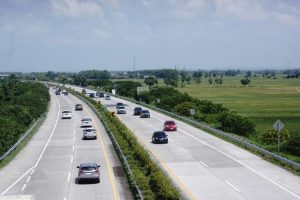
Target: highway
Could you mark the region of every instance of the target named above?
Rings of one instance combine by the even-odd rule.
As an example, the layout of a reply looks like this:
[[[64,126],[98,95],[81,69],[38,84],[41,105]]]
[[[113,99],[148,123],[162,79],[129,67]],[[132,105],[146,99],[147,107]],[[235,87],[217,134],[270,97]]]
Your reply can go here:
[[[100,122],[88,106],[72,95],[54,95],[55,89],[50,89],[51,98],[49,111],[44,122],[23,150],[6,166],[0,170],[0,197],[14,195],[32,195],[35,200],[58,200],[101,199],[106,200],[133,199],[129,190],[129,187],[120,163],[114,150],[111,142]],[[92,183],[78,184],[77,178],[78,170],[76,166],[83,162],[95,162],[101,166],[100,171],[100,183]],[[84,117],[91,117],[93,121],[93,126],[97,129],[98,135],[97,140],[82,140],[82,136],[81,119]],[[62,110],[72,110],[72,119],[61,119],[61,114]],[[74,111],[75,104],[83,103],[83,111]]]
[[[118,102],[122,102],[126,104],[127,113],[117,115],[136,136],[141,144],[150,152],[152,157],[165,169],[174,182],[189,199],[212,200],[290,200],[300,200],[300,178],[292,173],[261,158],[245,150],[182,122],[175,120],[179,129],[175,132],[167,132],[169,139],[169,144],[152,144],[151,139],[152,133],[158,130],[162,130],[163,122],[172,118],[157,112],[151,110],[151,118],[142,119],[137,116],[133,116],[133,108],[139,105],[114,97],[109,100],[102,98],[94,98],[98,101],[100,100],[103,105],[107,105],[109,110],[116,112],[114,105]],[[75,89],[81,91],[80,87]],[[94,91],[88,90],[88,92],[96,92]]]

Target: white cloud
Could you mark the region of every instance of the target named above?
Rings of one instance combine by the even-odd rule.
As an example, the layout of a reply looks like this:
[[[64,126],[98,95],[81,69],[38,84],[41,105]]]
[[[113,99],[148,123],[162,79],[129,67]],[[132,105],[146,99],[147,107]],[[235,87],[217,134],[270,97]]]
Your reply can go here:
[[[103,10],[101,6],[102,5],[100,5],[94,1],[88,0],[52,0],[52,6],[55,12],[69,16],[73,17],[90,16],[94,16],[101,15],[103,14]]]

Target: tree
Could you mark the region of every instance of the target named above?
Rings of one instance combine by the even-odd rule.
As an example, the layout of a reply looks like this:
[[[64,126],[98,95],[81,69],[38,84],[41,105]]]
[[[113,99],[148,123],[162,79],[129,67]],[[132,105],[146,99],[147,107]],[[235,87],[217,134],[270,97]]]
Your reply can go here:
[[[177,70],[173,70],[171,69],[167,71],[166,72],[164,80],[164,83],[168,86],[170,85],[176,87],[178,86],[178,72]]]
[[[251,80],[247,78],[246,79],[242,79],[240,80],[241,84],[245,86],[246,85],[250,84]]]
[[[158,81],[154,76],[150,76],[150,77],[145,78],[144,83],[151,87],[153,85],[158,83]]]
[[[208,81],[210,85],[213,83],[213,79],[211,78],[209,78]]]
[[[246,78],[248,78],[252,76],[252,75],[251,71],[247,71],[245,77]]]
[[[185,86],[184,85],[184,82],[187,81],[188,76],[189,76],[187,72],[185,71],[180,71],[181,83],[181,87]]]
[[[192,102],[183,102],[178,104],[174,107],[174,111],[179,114],[182,115],[187,116],[191,116],[190,110],[193,109],[197,108],[196,107],[194,103]]]

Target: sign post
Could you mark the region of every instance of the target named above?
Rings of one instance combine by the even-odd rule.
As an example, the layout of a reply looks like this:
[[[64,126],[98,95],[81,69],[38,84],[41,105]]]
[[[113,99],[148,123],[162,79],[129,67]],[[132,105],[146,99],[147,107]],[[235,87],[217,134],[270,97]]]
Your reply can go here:
[[[283,129],[284,125],[279,119],[274,123],[273,128],[277,131],[278,141],[278,146],[277,149],[279,153],[280,150],[280,131]]]
[[[195,109],[190,109],[190,115],[194,116],[195,114]]]

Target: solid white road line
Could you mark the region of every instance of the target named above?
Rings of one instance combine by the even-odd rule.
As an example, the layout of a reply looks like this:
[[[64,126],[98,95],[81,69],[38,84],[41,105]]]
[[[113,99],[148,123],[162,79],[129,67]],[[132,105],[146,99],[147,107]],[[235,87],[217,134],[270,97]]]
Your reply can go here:
[[[70,161],[72,165],[73,161],[73,155],[71,158],[71,161]]]
[[[182,129],[177,129],[187,135],[204,144],[215,150],[233,160],[237,162],[250,170],[259,176],[270,182],[283,190],[287,192],[293,196],[299,199],[300,199],[300,196],[291,191],[284,187],[272,180],[268,178],[252,168],[238,160],[229,155],[213,146],[196,137],[188,133]],[[151,115],[155,118],[163,122],[164,120],[156,116]]]
[[[38,159],[33,167],[32,167],[27,171],[19,178],[5,190],[2,192],[0,196],[2,196],[6,193],[15,185],[28,173],[33,169],[36,168],[36,167],[41,159],[52,137],[57,125],[60,113],[60,104],[56,96],[54,96],[56,99],[58,103],[59,109],[56,121],[53,129],[51,133],[50,137],[49,137],[47,142]]]
[[[26,183],[28,183],[31,177],[32,176],[29,176],[26,181]]]
[[[73,152],[75,148],[74,144],[72,148],[73,150]]]
[[[2,192],[0,196],[2,196],[7,192],[16,184],[25,176],[26,176],[26,174],[30,172],[30,170],[34,167],[32,167],[27,171],[20,177],[18,178],[20,179],[18,179],[5,190]]]
[[[32,168],[31,175],[33,174],[35,170],[33,169]]]
[[[238,192],[239,192],[239,189],[231,184],[229,181],[225,180],[225,183],[229,185],[231,187]]]

